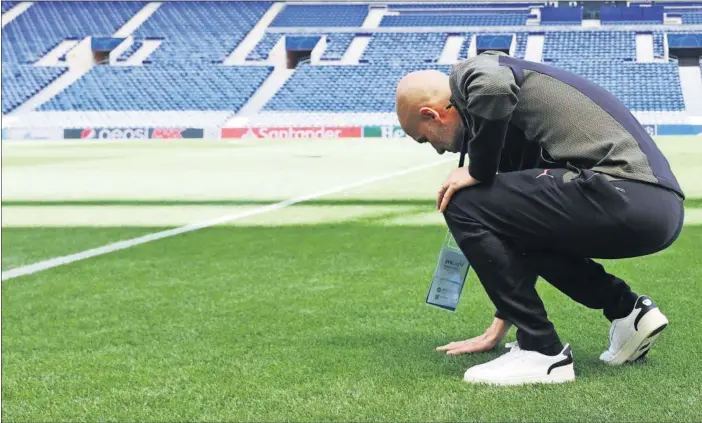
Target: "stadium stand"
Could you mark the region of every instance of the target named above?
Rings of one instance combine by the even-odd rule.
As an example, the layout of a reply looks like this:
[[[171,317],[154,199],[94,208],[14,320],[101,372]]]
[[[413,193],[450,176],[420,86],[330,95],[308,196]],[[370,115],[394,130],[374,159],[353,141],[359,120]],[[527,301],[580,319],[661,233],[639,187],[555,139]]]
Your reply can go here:
[[[698,12],[696,13],[685,13],[681,14],[683,24],[697,25],[702,24],[702,12]]]
[[[422,69],[434,69],[449,72],[449,66],[416,63],[416,65],[403,64],[398,66],[318,66],[302,65],[265,107],[266,111],[294,111],[343,113],[348,112],[393,112],[395,106],[394,93],[396,81],[407,72]]]
[[[58,77],[66,71],[66,68],[50,67],[39,67],[17,64],[4,64],[3,62],[1,71],[2,75],[2,113],[4,114],[9,112],[24,102]]]
[[[448,73],[451,67],[437,64],[449,36],[444,27],[457,26],[484,27],[471,33],[451,32],[465,37],[458,57],[467,57],[472,36],[500,34],[517,37],[514,55],[524,59],[529,33],[544,33],[539,27],[525,26],[532,7],[545,3],[433,4],[389,4],[380,24],[382,30],[361,27],[369,13],[368,4],[330,5],[285,5],[245,59],[249,61],[265,61],[280,38],[295,33],[297,28],[326,36],[327,44],[322,60],[341,60],[357,33],[372,35],[358,65],[314,66],[303,62],[264,107],[261,121],[274,122],[299,119],[301,113],[314,112],[313,121],[328,122],[334,114],[349,114],[362,123],[384,121],[394,110],[394,86],[403,73],[419,69],[438,69]],[[143,44],[144,39],[161,39],[162,43],[147,59],[144,66],[97,66],[37,109],[45,114],[74,111],[90,113],[143,111],[145,116],[156,112],[216,111],[221,124],[223,113],[230,115],[239,111],[273,71],[272,66],[225,66],[221,64],[274,4],[270,1],[234,2],[199,1],[195,2],[164,2],[134,33],[134,44],[120,55],[118,62],[127,61]],[[661,113],[685,111],[676,61],[666,59],[666,33],[686,33],[685,24],[702,23],[702,8],[666,8],[666,12],[683,16],[683,26],[655,26],[642,31],[652,33],[655,63],[637,63],[636,31],[602,28],[584,31],[557,29],[545,31],[542,61],[581,74],[604,86],[636,111]],[[64,73],[67,68],[30,66],[66,38],[78,40],[91,35],[110,36],[148,3],[140,1],[114,2],[37,2],[2,30],[2,112],[7,114]],[[607,25],[653,25],[652,21],[610,20]],[[501,41],[487,48],[508,48],[513,43]],[[548,21],[548,25],[577,24],[581,22]],[[2,2],[4,13],[14,3]],[[418,27],[434,27],[427,32]]]
[[[632,110],[641,111],[683,111],[685,107],[676,63],[629,63],[621,61],[601,60],[596,61],[592,60],[588,61],[573,60],[554,62],[553,65],[576,73],[589,79],[611,92]]]
[[[164,3],[136,32],[134,37],[149,38],[163,38],[162,44],[149,58],[150,65],[135,67],[96,67],[66,90],[42,105],[39,110],[77,110],[86,111],[109,110],[115,111],[138,110],[152,111],[165,110],[228,110],[233,113],[239,110],[265,80],[273,69],[268,67],[231,67],[219,65],[253,27],[270,6],[270,2],[242,2],[235,5],[216,2],[190,2],[186,3]],[[135,52],[140,41],[138,41],[121,56],[125,58]],[[181,30],[186,24],[189,28],[187,33]]]
[[[2,30],[2,108],[3,114],[11,111],[49,84],[66,71],[66,68],[50,68],[29,66],[62,41],[66,39],[79,39],[89,35],[110,35],[118,29],[135,13],[147,3],[127,1],[111,4],[103,2],[36,2]],[[92,19],[94,13],[104,16],[104,19]],[[59,15],[63,19],[55,19]]]
[[[272,3],[268,2],[209,2],[165,2],[134,34],[134,38],[164,38],[163,43],[148,59],[155,63],[187,62],[196,63],[219,63],[227,57],[261,18]]]
[[[654,58],[663,58],[665,53],[664,50],[664,39],[665,33],[662,31],[653,31],[653,40]]]
[[[635,33],[628,31],[602,31],[584,32],[566,31],[564,32],[546,32],[543,56],[551,64],[574,72],[590,79],[606,88],[633,110],[652,111],[676,111],[685,110],[676,63],[636,63]],[[654,56],[656,40],[654,36]],[[657,40],[662,43],[662,36]]]
[[[589,58],[628,59],[633,60],[636,56],[635,33],[628,31],[566,31],[564,32],[546,32],[545,38],[543,58],[550,61]]]
[[[405,63],[429,61],[436,61],[440,56],[444,45],[449,34],[444,33],[426,33],[419,32],[415,33],[374,33],[363,56],[363,60],[373,63],[381,63],[391,61],[394,63],[400,62]]]
[[[2,1],[0,4],[1,13],[4,13],[9,10],[17,4],[17,2],[15,1]]]
[[[661,23],[662,22],[654,21],[607,21],[600,23],[603,25],[660,25]]]
[[[275,45],[284,35],[280,33],[265,33],[263,37],[255,47],[248,55],[247,60],[258,61],[267,60],[270,52]]]
[[[465,37],[461,46],[458,57],[460,59],[466,58],[468,57],[470,45],[472,41],[473,35],[474,34],[468,33],[464,33],[466,34],[461,34]]]
[[[80,39],[91,35],[110,36],[120,28],[132,16],[146,4],[145,2],[126,1],[114,2],[88,1],[90,2],[68,1],[64,2],[36,2],[25,12],[19,16],[2,30],[2,63],[33,63],[63,40],[68,39]],[[101,16],[100,20],[94,17]]]
[[[112,67],[99,66],[94,68],[87,74],[60,94],[41,106],[39,110],[69,110],[86,111],[109,110],[144,110],[148,111],[169,110],[228,110],[235,112],[241,108],[272,71],[269,67],[199,66],[174,63],[168,66]]]
[[[543,2],[534,2],[530,3],[453,3],[449,4],[433,3],[412,3],[388,4],[387,7],[390,10],[405,9],[503,9],[527,9],[536,6],[543,6]]]
[[[322,57],[323,60],[341,60],[344,54],[355,37],[355,34],[351,33],[333,33],[327,35],[327,47]]]
[[[454,11],[446,11],[445,13],[439,14],[402,14],[395,16],[384,16],[381,22],[381,27],[430,27],[453,26],[482,26],[486,27],[499,26],[514,26],[525,25],[528,16],[528,12],[518,13],[501,13],[461,14]]]
[[[351,43],[356,34],[352,33],[329,33],[327,34],[315,34],[317,35],[326,35],[327,44],[326,48],[321,58],[323,60],[341,60],[345,52]],[[260,61],[267,60],[272,49],[275,45],[285,34],[279,33],[273,33],[267,32],[261,40],[251,52],[246,60],[255,61]]]
[[[526,54],[526,50],[528,38],[529,33],[522,32],[518,32],[520,33],[516,33],[516,48],[515,55],[516,57],[524,59]]]
[[[126,60],[139,49],[143,45],[143,41],[141,40],[135,40],[130,47],[121,54],[116,60],[121,62]]]
[[[368,5],[287,5],[277,16],[270,26],[275,27],[360,27],[363,23],[368,13]]]

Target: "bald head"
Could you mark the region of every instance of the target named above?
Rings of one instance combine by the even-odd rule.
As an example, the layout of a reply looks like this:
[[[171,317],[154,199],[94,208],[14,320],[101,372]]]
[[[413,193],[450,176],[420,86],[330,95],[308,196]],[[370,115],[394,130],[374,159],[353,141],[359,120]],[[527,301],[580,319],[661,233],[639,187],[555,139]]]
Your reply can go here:
[[[428,107],[438,110],[445,108],[449,101],[451,95],[448,76],[440,71],[432,70],[423,70],[410,73],[404,76],[398,84],[396,92],[396,100],[397,114],[401,125],[406,132],[412,133],[419,121],[421,107]]]
[[[440,155],[447,150],[455,153],[463,138],[463,127],[460,117],[454,108],[448,108],[451,96],[449,77],[444,73],[434,70],[423,70],[406,74],[398,83],[396,91],[396,110],[399,122],[405,132],[412,138],[421,143],[430,143]]]

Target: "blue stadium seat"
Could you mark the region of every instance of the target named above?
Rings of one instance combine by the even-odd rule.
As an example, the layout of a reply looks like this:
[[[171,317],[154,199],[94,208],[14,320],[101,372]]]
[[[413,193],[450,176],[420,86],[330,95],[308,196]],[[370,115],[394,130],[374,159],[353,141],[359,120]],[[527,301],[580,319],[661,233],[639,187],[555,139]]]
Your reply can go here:
[[[660,31],[653,31],[653,38],[654,58],[663,58],[665,53],[664,50],[664,32]]]
[[[67,2],[36,2],[27,10],[7,25],[2,32],[2,113],[8,113],[49,84],[66,71],[64,67],[39,67],[29,66],[65,39],[81,39],[90,35],[111,35],[121,27],[132,16],[147,3],[128,1],[114,3],[87,1],[88,2],[66,1]],[[6,2],[1,3],[5,12]]]
[[[321,58],[323,60],[340,60],[355,37],[355,33],[330,33],[328,34],[310,34],[313,35],[326,35],[327,39],[327,46]],[[278,41],[285,34],[277,33],[266,33],[261,40],[252,51],[246,60],[257,61],[267,60],[272,49]]]
[[[134,40],[134,41],[131,46],[120,55],[117,59],[118,62],[126,61],[133,54],[144,44],[141,40]]]
[[[368,5],[286,5],[282,11],[277,15],[271,25],[273,27],[361,27],[368,13]]]
[[[509,13],[477,14],[449,13],[438,14],[402,14],[395,16],[384,16],[381,22],[381,27],[430,27],[453,26],[514,26],[525,25],[528,16],[528,12]]]
[[[153,52],[148,59],[155,63],[189,62],[194,63],[218,63],[225,59],[236,47],[261,18],[273,3],[263,1],[245,2],[224,2],[205,1],[201,2],[165,2],[134,34],[135,38],[165,38],[157,50]]]
[[[692,24],[697,25],[702,24],[702,12],[698,12],[694,13],[682,13],[681,15],[683,24],[694,25]]]
[[[135,43],[117,59],[124,61],[136,52],[146,38],[162,38],[161,46],[148,57],[147,65],[134,67],[97,67],[40,108],[44,110],[142,110],[147,111],[170,110],[239,110],[272,71],[269,67],[219,65],[236,47],[273,4],[269,1],[237,2],[198,1],[194,2],[165,2],[135,33]],[[351,112],[394,112],[394,87],[401,76],[412,70],[437,69],[449,73],[451,67],[436,64],[448,37],[448,32],[418,32],[417,27],[480,26],[488,28],[525,25],[530,9],[524,4],[392,4],[388,7],[400,15],[383,17],[382,27],[411,27],[414,32],[375,32],[358,66],[313,66],[303,63],[264,109],[272,111]],[[63,73],[66,69],[28,66],[62,41],[69,38],[80,39],[89,35],[111,35],[144,6],[147,2],[38,2],[4,28],[2,35],[2,112],[11,111]],[[635,111],[676,111],[685,109],[676,63],[636,63],[635,31],[551,31],[546,33],[543,56],[546,61],[588,77],[608,89]],[[368,4],[345,5],[287,5],[272,24],[277,27],[360,27],[368,14]],[[318,34],[327,36],[327,47],[321,59],[340,60],[356,35],[353,31]],[[285,34],[268,32],[250,54],[247,60],[265,60],[276,42]],[[524,58],[529,27],[521,27],[516,33],[516,56]],[[653,33],[654,57],[664,57],[664,26]],[[688,20],[702,14],[702,10],[698,8],[679,12]],[[459,57],[466,57],[471,36],[468,32]],[[11,7],[3,1],[3,11]]]
[[[515,56],[519,58],[524,59],[525,57],[528,38],[529,33],[521,32],[516,34],[516,47]]]
[[[268,111],[346,112],[391,112],[395,110],[395,99],[394,92],[398,80],[407,72],[423,69],[436,69],[448,73],[451,67],[431,64],[417,63],[415,64],[402,64],[394,66],[380,65],[336,66],[318,66],[302,65],[264,108]]]
[[[562,21],[550,21],[548,22],[542,22],[542,25],[555,26],[581,26],[582,22]]]
[[[36,2],[27,10],[7,25],[2,32],[2,63],[33,63],[65,39],[74,38],[81,39],[91,35],[110,36],[116,31],[144,6],[146,2],[127,1],[113,2],[91,1],[64,1],[59,2]]]
[[[543,56],[544,60],[561,60],[589,58],[636,59],[635,33],[630,31],[567,31],[565,32],[547,32],[545,36]]]
[[[645,21],[641,20],[637,21],[617,21],[611,20],[613,21],[602,21],[601,24],[604,25],[661,25],[662,23],[663,22],[657,21]]]
[[[534,6],[543,6],[545,2],[534,2],[532,3],[450,3],[452,4],[444,3],[428,3],[392,4],[388,4],[387,8],[391,10],[404,9],[487,9],[485,8],[494,9],[506,8],[511,9],[527,9]]]
[[[423,62],[426,60],[438,60],[448,37],[448,33],[426,33],[418,32],[416,33],[375,33],[372,37],[363,57],[371,63],[391,62],[396,63]]]
[[[673,62],[665,63],[639,63],[614,60],[564,60],[551,63],[553,65],[573,72],[589,79],[611,92],[632,110],[637,111],[681,111],[685,109],[677,65]]]
[[[28,65],[16,64],[7,64],[3,63],[1,72],[2,74],[2,113],[5,114],[11,111],[52,82],[67,70],[66,68],[50,67],[37,67]]]
[[[19,2],[13,1],[2,1],[0,4],[1,9],[1,13],[4,13],[9,10],[17,4]]]
[[[246,60],[258,61],[267,60],[270,52],[275,45],[284,35],[280,33],[265,33],[263,37],[259,42],[249,54]]]
[[[327,46],[322,58],[324,60],[341,60],[344,54],[355,37],[355,33],[332,33],[327,35]]]
[[[241,108],[270,74],[273,69],[268,67],[242,66],[241,67],[185,64],[172,64],[168,67],[155,65],[131,67],[120,67],[98,66],[58,95],[42,105],[39,110],[71,110],[90,111],[105,110],[118,111],[141,110],[148,111],[171,110],[205,110],[209,111],[224,110],[235,112]]]

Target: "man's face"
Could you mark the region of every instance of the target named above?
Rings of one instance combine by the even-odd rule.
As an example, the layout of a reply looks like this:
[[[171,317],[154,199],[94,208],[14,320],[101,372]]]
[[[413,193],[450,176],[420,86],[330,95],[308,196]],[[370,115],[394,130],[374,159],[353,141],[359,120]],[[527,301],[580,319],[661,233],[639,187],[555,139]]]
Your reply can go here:
[[[436,150],[438,154],[442,154],[447,151],[454,153],[460,152],[466,131],[461,119],[449,116],[445,116],[442,118],[422,118],[414,133],[408,134],[419,143],[429,143]]]

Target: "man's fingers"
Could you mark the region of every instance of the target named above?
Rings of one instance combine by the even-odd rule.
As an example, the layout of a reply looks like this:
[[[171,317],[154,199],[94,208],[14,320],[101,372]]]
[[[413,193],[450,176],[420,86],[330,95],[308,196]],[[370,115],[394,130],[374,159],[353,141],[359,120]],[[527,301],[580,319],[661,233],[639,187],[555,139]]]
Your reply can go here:
[[[441,202],[445,194],[445,193],[449,186],[448,184],[444,184],[446,185],[442,185],[439,191],[436,202],[436,206],[437,210],[440,209]]]
[[[456,355],[468,353],[479,352],[484,351],[489,348],[484,342],[480,341],[474,341],[476,342],[471,342],[465,345],[447,351],[447,355]]]
[[[436,351],[449,351],[454,349],[463,347],[479,342],[483,341],[485,337],[485,334],[470,339],[459,341],[455,341],[445,345],[436,348]]]
[[[446,190],[446,191],[443,196],[439,210],[442,214],[445,210],[453,193],[457,190],[457,185],[453,184]]]
[[[451,350],[465,344],[466,343],[470,341],[471,340],[467,340],[465,341],[460,341],[452,342],[443,346],[438,347],[437,346],[436,351],[446,351]]]

